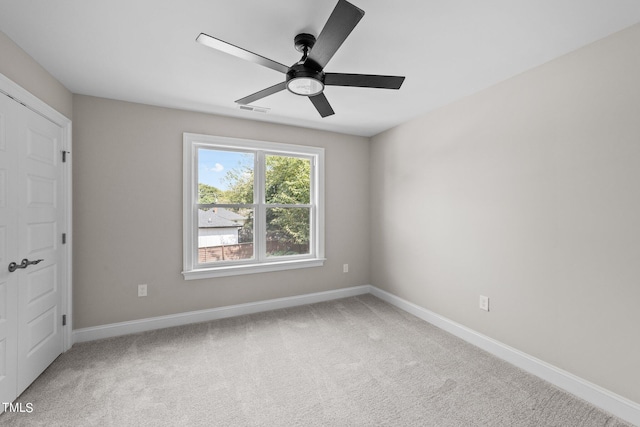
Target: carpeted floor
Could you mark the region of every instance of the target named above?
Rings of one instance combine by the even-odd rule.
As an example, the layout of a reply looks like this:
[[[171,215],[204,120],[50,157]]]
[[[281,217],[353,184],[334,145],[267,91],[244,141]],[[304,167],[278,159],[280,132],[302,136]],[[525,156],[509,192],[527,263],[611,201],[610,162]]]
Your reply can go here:
[[[30,426],[327,426],[628,426],[616,418],[370,295],[79,344],[61,356],[23,394],[17,402],[33,404],[33,413],[7,413],[0,416],[0,426]]]

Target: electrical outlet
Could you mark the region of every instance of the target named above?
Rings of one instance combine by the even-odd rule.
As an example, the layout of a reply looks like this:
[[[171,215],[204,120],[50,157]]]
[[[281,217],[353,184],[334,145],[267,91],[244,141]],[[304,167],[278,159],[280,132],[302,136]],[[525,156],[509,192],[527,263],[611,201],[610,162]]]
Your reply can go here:
[[[348,273],[349,271],[349,265],[347,264],[343,264],[343,273]]]
[[[481,295],[480,294],[479,303],[479,308],[488,312],[489,310],[489,297]]]
[[[139,284],[138,287],[138,297],[146,297],[147,295],[147,284]]]

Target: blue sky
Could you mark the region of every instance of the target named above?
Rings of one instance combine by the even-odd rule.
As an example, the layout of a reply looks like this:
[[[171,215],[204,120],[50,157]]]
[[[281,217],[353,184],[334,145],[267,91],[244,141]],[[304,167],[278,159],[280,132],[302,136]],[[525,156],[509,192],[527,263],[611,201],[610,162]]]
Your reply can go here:
[[[229,170],[236,169],[243,165],[253,165],[253,155],[239,152],[225,151],[206,149],[200,148],[198,151],[198,182],[214,186],[222,190],[228,189],[223,179]]]

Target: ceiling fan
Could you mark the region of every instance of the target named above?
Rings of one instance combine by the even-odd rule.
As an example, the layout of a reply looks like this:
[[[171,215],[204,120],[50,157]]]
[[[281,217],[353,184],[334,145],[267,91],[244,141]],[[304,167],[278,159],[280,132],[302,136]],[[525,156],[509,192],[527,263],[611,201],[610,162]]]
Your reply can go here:
[[[207,46],[286,74],[285,81],[272,86],[235,101],[237,104],[246,105],[286,89],[297,95],[308,97],[323,118],[335,114],[323,91],[325,86],[342,86],[393,89],[400,89],[405,77],[380,75],[352,74],[323,72],[324,68],[364,15],[364,11],[344,0],[338,0],[337,4],[317,39],[313,35],[305,33],[299,34],[294,38],[295,49],[303,54],[302,58],[290,67],[203,33],[198,36],[196,41]]]

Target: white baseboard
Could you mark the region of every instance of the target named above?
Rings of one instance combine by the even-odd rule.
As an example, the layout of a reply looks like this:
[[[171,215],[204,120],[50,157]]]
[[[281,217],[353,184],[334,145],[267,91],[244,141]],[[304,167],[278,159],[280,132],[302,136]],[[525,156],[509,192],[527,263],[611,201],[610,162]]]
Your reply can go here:
[[[159,329],[232,317],[297,306],[305,305],[370,293],[372,288],[368,285],[354,287],[269,300],[217,308],[156,317],[78,329],[73,331],[73,342],[77,343],[125,335]]]
[[[616,416],[635,425],[640,426],[640,405],[588,381],[484,335],[417,305],[370,285],[364,285],[349,288],[224,307],[132,321],[74,330],[73,335],[74,343],[113,337],[152,330],[220,319],[309,304],[360,295],[369,293],[478,347]]]
[[[630,423],[640,426],[640,404],[634,402],[543,361],[511,347],[419,306],[373,286],[370,289],[371,294],[476,346],[586,401]]]

